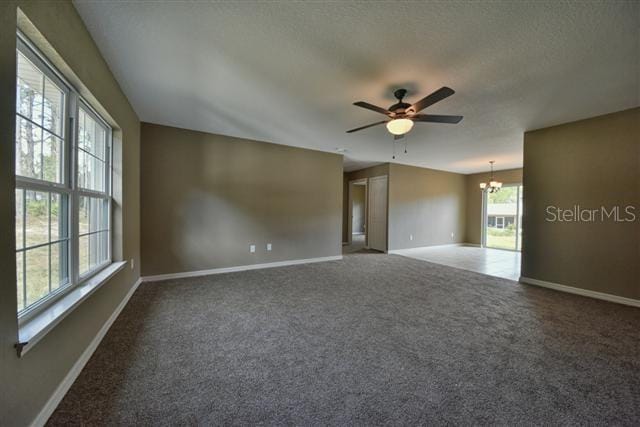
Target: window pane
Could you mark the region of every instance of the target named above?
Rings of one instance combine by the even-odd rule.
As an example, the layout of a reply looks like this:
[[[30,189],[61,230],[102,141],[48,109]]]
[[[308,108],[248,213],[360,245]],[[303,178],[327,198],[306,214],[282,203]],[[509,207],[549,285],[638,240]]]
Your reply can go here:
[[[16,123],[16,174],[22,176],[39,179],[41,179],[42,175],[41,161],[42,161],[42,129],[27,120],[18,117]]]
[[[53,291],[68,283],[68,265],[67,261],[68,247],[68,241],[51,244],[51,290]]]
[[[105,160],[105,154],[106,132],[103,126],[96,121],[80,107],[79,114],[79,129],[78,142],[79,148],[97,157],[102,160]]]
[[[89,154],[81,150],[78,150],[78,186],[85,189],[103,192],[105,188],[104,182],[105,166],[104,162]]]
[[[50,182],[61,183],[63,182],[62,175],[62,156],[63,144],[61,139],[45,131],[44,133],[43,148],[43,179]]]
[[[91,271],[108,260],[108,252],[109,232],[105,231],[82,236],[79,239],[79,256],[80,274],[81,276]]]
[[[81,276],[89,271],[89,235],[79,236],[79,258],[78,262],[79,266],[79,273]]]
[[[49,193],[36,191],[26,191],[26,247],[49,242]]]
[[[27,306],[31,305],[49,293],[49,246],[46,246],[25,251],[26,261]]]
[[[99,233],[89,235],[89,269],[91,270],[96,267],[99,263],[98,257],[99,245]]]
[[[103,263],[108,260],[109,236],[108,225],[108,212],[109,206],[108,199],[84,196],[79,196],[79,228],[80,232],[79,253],[80,275],[92,270]]]
[[[17,56],[18,68],[17,72],[16,103],[16,111],[22,115],[39,124],[42,123],[43,85],[43,75],[25,56],[18,52]]]
[[[64,93],[49,79],[45,77],[44,88],[43,121],[44,128],[59,136],[62,136],[64,107]]]
[[[19,251],[16,255],[16,259],[17,293],[17,299],[18,311],[24,310],[24,289],[23,284],[24,286],[23,279],[24,281],[23,274],[23,253]]]
[[[108,245],[107,247],[108,237],[108,232],[100,232],[89,235],[89,270],[93,269],[105,262],[107,259]]]
[[[23,231],[24,223],[24,215],[23,204],[24,190],[20,189],[15,189],[15,209],[16,213],[15,218],[16,244],[17,249],[24,247],[24,235]]]
[[[62,194],[51,193],[51,204],[50,241],[54,241],[69,237],[67,230],[68,228],[66,223],[67,217],[67,196]]]
[[[82,196],[79,198],[80,216],[80,234],[104,230],[108,229],[108,202],[106,199]]]

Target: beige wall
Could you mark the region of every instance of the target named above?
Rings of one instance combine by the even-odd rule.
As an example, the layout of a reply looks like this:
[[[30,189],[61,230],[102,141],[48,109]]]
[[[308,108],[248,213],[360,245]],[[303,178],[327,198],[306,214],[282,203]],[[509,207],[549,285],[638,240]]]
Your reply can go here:
[[[389,172],[389,250],[464,242],[466,190],[465,175],[429,169],[395,164],[391,164]],[[413,234],[413,241],[409,238]]]
[[[482,224],[482,193],[478,186],[482,182],[488,182],[490,178],[490,172],[466,175],[466,190],[467,194],[466,205],[466,225],[465,242],[472,244],[481,244]],[[494,174],[495,179],[505,184],[518,184],[522,183],[522,168],[497,171]]]
[[[139,121],[70,2],[5,1],[0,4],[0,94],[0,162],[0,271],[2,280],[0,286],[0,383],[2,387],[0,402],[0,412],[3,425],[25,426],[32,422],[82,353],[139,277]],[[80,82],[87,88],[79,90],[92,101],[97,101],[118,126],[115,157],[121,160],[121,166],[114,172],[116,184],[120,183],[116,196],[116,243],[115,256],[119,259],[135,259],[136,268],[122,270],[68,316],[22,358],[18,359],[13,346],[17,340],[14,220],[14,170],[15,90],[17,9],[18,5],[42,36],[41,40],[27,27],[27,32],[41,48],[47,50],[46,43],[53,49],[45,53],[58,57],[54,63],[65,73],[70,69],[75,73],[67,76],[73,83]],[[21,25],[28,24],[21,19]]]
[[[143,123],[141,132],[142,148],[142,236],[143,276],[320,257],[341,255],[342,157],[334,154]],[[256,244],[256,254],[249,253],[249,244]],[[274,250],[267,252],[265,246],[271,242]]]
[[[525,133],[524,141],[524,227],[522,269],[522,276],[579,288],[640,300],[640,108]],[[584,209],[598,209],[603,206],[609,209],[615,206],[635,206],[635,222],[616,223],[609,219],[603,222],[551,222],[546,210],[549,205],[569,209],[577,205]]]
[[[353,185],[352,188],[352,233],[362,233],[366,230],[364,228],[365,222],[365,203],[366,199],[365,194],[367,186],[363,185]]]

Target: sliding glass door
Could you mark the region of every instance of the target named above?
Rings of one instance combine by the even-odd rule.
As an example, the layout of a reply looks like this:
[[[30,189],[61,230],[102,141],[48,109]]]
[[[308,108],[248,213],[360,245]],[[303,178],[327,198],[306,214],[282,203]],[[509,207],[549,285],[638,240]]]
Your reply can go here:
[[[495,193],[484,192],[483,195],[483,246],[491,248],[511,250],[521,250],[522,234],[522,202],[523,186],[516,184],[514,185],[504,185],[501,190]]]

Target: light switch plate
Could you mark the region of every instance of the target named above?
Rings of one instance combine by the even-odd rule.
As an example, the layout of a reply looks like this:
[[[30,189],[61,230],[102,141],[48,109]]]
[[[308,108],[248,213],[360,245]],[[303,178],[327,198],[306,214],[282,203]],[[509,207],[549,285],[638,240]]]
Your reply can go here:
[[[271,251],[272,249],[272,245],[271,243],[267,243],[266,247],[267,251]]]
[[[256,246],[254,245],[250,245],[250,253],[255,253],[256,251]]]

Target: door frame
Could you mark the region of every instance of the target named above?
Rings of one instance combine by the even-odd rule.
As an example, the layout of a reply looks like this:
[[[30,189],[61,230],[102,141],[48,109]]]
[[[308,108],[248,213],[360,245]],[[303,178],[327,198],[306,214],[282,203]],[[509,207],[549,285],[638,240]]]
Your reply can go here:
[[[353,210],[353,187],[356,185],[364,185],[365,189],[365,200],[364,204],[365,214],[364,213],[365,246],[369,245],[368,244],[368,188],[368,178],[364,178],[360,179],[354,180],[348,182],[348,206],[347,243],[350,244],[352,243]]]
[[[520,201],[521,199],[521,187],[523,187],[523,183],[505,183],[501,188],[513,187],[517,187],[516,202],[516,211],[515,222],[516,226],[515,228],[516,232],[515,249],[511,249],[488,247],[486,242],[487,238],[488,210],[488,192],[485,190],[482,191],[482,204],[481,227],[481,246],[485,248],[515,252],[522,252],[518,248],[520,243],[521,248],[520,235],[520,231],[522,227],[520,215],[521,211]]]

